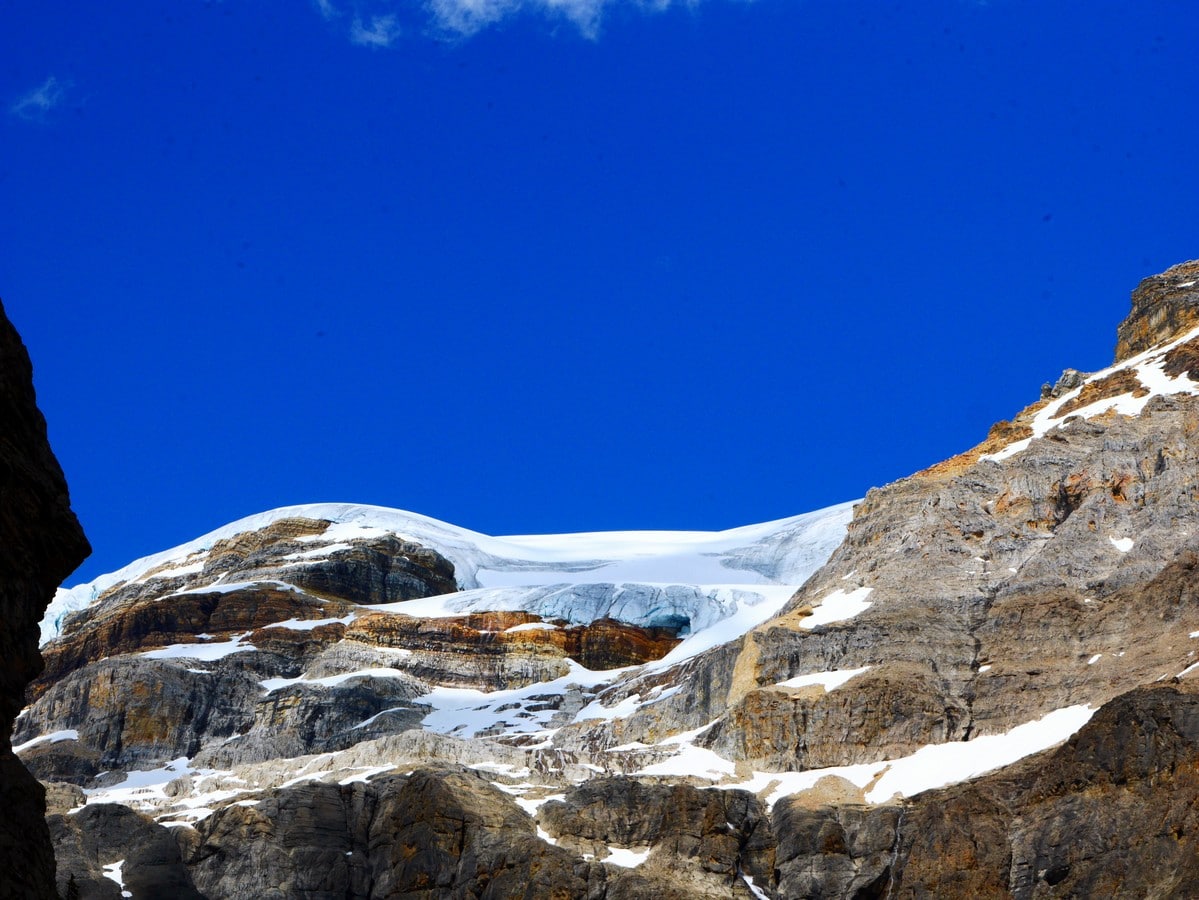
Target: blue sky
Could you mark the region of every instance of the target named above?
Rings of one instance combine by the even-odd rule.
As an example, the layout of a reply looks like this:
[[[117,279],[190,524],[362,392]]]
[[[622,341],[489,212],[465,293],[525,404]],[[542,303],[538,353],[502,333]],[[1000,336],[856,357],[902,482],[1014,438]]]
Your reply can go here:
[[[584,0],[435,0],[431,3],[278,3],[82,4],[0,2],[0,296],[32,352],[40,403],[95,553],[75,582],[247,514],[288,503],[347,500],[407,508],[491,533],[650,528],[716,529],[781,517],[852,498],[978,442],[993,421],[1013,415],[1066,366],[1095,370],[1110,362],[1116,328],[1138,279],[1198,254],[1197,6],[1192,2],[713,0],[685,4]]]

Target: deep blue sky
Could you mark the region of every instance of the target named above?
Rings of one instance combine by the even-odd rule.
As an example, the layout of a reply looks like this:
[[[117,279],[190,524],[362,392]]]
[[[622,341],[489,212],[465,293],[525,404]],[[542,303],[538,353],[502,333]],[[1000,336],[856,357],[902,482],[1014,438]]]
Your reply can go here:
[[[654,11],[627,1],[571,0],[573,19],[545,10],[548,0],[437,0],[433,4],[212,2],[85,4],[0,2],[0,296],[32,352],[41,407],[95,553],[72,583],[242,516],[286,503],[344,499],[407,508],[492,533],[648,528],[716,529],[781,517],[854,497],[978,442],[993,421],[1013,415],[1064,368],[1106,365],[1138,279],[1199,254],[1198,3],[1174,2],[711,0]],[[506,8],[490,25],[460,14]]]

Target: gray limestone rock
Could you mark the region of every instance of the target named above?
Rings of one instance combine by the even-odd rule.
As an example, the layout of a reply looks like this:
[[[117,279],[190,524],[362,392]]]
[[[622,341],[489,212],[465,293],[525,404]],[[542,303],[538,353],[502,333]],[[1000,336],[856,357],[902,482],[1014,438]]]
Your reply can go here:
[[[270,900],[299,897],[321,900],[350,898],[603,897],[588,886],[602,871],[535,837],[533,821],[504,794],[475,772],[442,768],[418,770],[408,776],[393,776],[342,786],[324,783],[305,784],[281,790],[254,806],[226,806],[192,829],[180,829],[177,834],[197,884],[211,900],[252,896]]]
[[[119,900],[122,891],[117,882],[105,873],[105,868],[119,863],[124,889],[134,897],[168,897],[180,900],[206,900],[197,890],[182,860],[177,843],[168,829],[126,807],[115,804],[96,804],[70,815],[54,814],[49,819],[57,860],[57,882],[59,891],[65,896],[68,883],[73,875],[82,898],[101,898]]]

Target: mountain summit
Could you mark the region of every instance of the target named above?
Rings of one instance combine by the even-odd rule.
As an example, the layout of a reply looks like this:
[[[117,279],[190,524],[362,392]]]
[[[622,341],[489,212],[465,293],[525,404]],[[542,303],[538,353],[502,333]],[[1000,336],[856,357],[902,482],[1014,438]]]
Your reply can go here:
[[[300,505],[253,516],[58,595],[43,624],[45,667],[16,726],[16,751],[50,790],[59,879],[106,897],[117,882],[135,896],[673,898],[1179,896],[1199,895],[1199,440],[1199,263],[1186,262],[1140,284],[1110,368],[1065,380],[971,449],[843,506],[731,531],[492,537],[411,513],[349,504]]]

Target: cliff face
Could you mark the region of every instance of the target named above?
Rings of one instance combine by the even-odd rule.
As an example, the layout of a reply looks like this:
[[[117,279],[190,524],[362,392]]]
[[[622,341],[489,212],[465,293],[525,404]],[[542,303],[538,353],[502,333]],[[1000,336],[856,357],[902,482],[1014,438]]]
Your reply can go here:
[[[0,869],[0,897],[57,897],[54,885],[54,860],[47,828],[42,788],[13,755],[10,742],[14,719],[23,706],[26,686],[41,671],[38,624],[57,587],[91,550],[71,509],[65,479],[48,443],[44,419],[36,407],[30,359],[20,338],[0,307],[0,526],[0,810],[0,857],[7,861]]]

